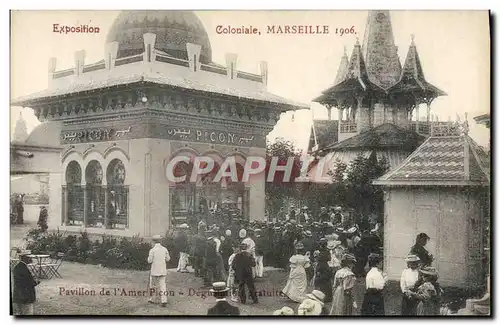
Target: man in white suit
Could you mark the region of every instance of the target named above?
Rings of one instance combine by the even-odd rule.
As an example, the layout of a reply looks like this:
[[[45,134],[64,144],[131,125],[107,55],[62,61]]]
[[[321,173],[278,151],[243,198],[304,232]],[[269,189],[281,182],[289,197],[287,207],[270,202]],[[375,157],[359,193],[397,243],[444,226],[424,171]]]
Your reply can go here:
[[[154,303],[153,297],[160,297],[162,307],[165,307],[167,303],[166,276],[167,272],[167,268],[166,263],[170,260],[170,256],[168,251],[165,247],[161,245],[161,236],[156,235],[152,238],[155,243],[153,247],[149,252],[148,261],[151,265],[150,278],[150,286],[149,290],[150,296],[149,302]]]

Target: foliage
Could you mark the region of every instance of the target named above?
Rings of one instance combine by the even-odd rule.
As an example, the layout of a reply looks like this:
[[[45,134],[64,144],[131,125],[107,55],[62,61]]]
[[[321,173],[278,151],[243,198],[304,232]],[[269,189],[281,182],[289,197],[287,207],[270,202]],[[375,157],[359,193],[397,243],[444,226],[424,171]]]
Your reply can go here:
[[[61,252],[65,254],[65,260],[70,261],[88,264],[100,264],[105,267],[121,269],[146,270],[148,268],[147,257],[152,245],[136,235],[132,239],[124,238],[120,240],[111,236],[103,235],[100,240],[92,241],[86,232],[82,232],[78,235],[67,235],[58,230],[54,232],[45,232],[38,228],[34,228],[29,231],[26,237],[27,243],[26,249],[31,250],[33,254],[47,254],[54,256]]]
[[[272,182],[266,182],[265,192],[267,208],[270,214],[276,214],[282,206],[286,198],[296,196],[298,187],[295,181],[300,175],[302,163],[300,158],[301,152],[295,148],[293,143],[280,138],[276,141],[272,143],[268,143],[266,150],[266,180],[268,175],[273,158],[277,161],[277,166],[286,166],[289,160],[293,161],[293,166],[289,181],[284,181],[285,171],[276,171],[272,180]]]
[[[354,210],[356,215],[363,220],[371,214],[381,216],[383,213],[383,191],[380,187],[372,185],[372,181],[383,175],[388,169],[388,164],[384,157],[378,161],[373,154],[370,158],[366,158],[359,156],[348,165],[341,163],[337,163],[334,169],[328,173],[333,182],[329,184],[315,183],[310,183],[303,187],[300,196],[304,198],[312,214],[316,216],[319,212],[320,207],[336,206],[340,206]]]
[[[346,192],[346,204],[355,210],[359,215],[366,216],[373,214],[380,216],[383,214],[383,191],[381,187],[372,184],[373,180],[378,178],[385,174],[389,167],[387,160],[384,157],[378,161],[376,157],[377,156],[373,155],[368,158],[364,158],[359,156],[350,164],[347,170],[347,176],[345,180]]]

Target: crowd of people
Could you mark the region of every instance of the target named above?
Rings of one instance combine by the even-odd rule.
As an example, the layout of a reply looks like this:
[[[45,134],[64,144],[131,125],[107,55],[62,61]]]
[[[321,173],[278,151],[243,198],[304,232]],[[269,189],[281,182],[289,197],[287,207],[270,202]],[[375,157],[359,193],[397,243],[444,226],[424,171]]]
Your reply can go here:
[[[274,222],[262,221],[247,222],[241,217],[213,219],[230,221],[208,225],[204,220],[199,221],[194,230],[186,223],[178,226],[172,247],[163,247],[161,236],[157,235],[152,238],[155,243],[148,256],[148,261],[151,265],[149,289],[166,292],[167,263],[172,259],[169,249],[179,252],[177,272],[189,272],[187,266],[192,266],[195,276],[201,278],[206,287],[211,287],[211,291],[217,300],[217,304],[208,311],[208,315],[239,315],[239,309],[231,305],[226,299],[242,304],[259,303],[254,280],[264,276],[264,263],[289,270],[288,280],[281,292],[282,296],[298,304],[296,314],[289,306],[276,311],[273,315],[326,315],[347,316],[355,314],[374,316],[385,315],[383,294],[387,279],[382,266],[382,234],[379,224],[370,224],[362,228],[353,218],[345,218],[341,208],[328,209],[322,209],[318,217],[304,217],[307,213],[307,207],[296,214],[290,214],[285,218]],[[401,272],[401,315],[439,315],[441,291],[436,270],[431,267],[434,258],[425,248],[430,236],[422,233],[417,236],[415,245],[411,249],[406,260],[408,267]],[[14,269],[14,292],[34,292],[35,280],[26,281],[25,262],[22,258],[19,266]],[[362,305],[357,306],[353,293],[357,280],[364,278],[366,289]],[[32,296],[15,296],[14,303],[30,304]],[[167,295],[160,295],[162,307],[167,305]],[[245,293],[248,289],[249,299]]]
[[[203,220],[199,221],[194,232],[187,223],[180,225],[173,244],[179,253],[178,272],[187,272],[187,265],[193,265],[195,276],[202,278],[205,286],[210,287],[215,283],[220,287],[222,282],[226,286],[229,299],[234,302],[247,303],[246,289],[252,303],[258,303],[254,279],[263,277],[264,264],[290,270],[288,280],[282,291],[283,296],[299,304],[297,313],[308,314],[311,310],[320,311],[317,315],[352,315],[358,308],[361,315],[385,315],[383,291],[387,278],[382,272],[382,234],[379,224],[369,224],[361,228],[354,218],[345,218],[341,208],[322,208],[318,217],[309,216],[306,207],[273,222],[265,221],[248,222],[240,218],[219,218],[212,216],[211,221],[217,222],[209,225]],[[439,306],[435,298],[439,296],[439,287],[435,270],[429,269],[433,257],[423,248],[429,239],[427,235],[420,234],[408,257],[408,269],[404,270],[401,279],[402,301],[402,315],[430,314],[436,311],[416,307],[423,301],[426,308],[432,300],[434,306]],[[354,300],[353,293],[356,280],[365,277],[366,291],[363,303],[359,308]],[[289,314],[286,308],[275,313]],[[313,292],[308,292],[308,288],[313,288]]]

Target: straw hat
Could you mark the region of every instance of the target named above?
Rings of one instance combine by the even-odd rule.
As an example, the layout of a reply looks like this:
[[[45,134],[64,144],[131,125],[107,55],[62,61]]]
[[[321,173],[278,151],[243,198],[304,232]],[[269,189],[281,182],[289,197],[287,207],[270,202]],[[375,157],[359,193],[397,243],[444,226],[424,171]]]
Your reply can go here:
[[[161,236],[159,235],[154,235],[152,238],[153,241],[156,242],[160,242],[161,240]]]
[[[295,249],[300,250],[300,249],[304,249],[304,246],[302,242],[298,242],[295,246]]]
[[[420,258],[416,255],[411,254],[409,255],[405,258],[406,263],[407,262],[419,262],[420,260]]]
[[[312,236],[312,232],[310,230],[306,230],[304,233],[305,236],[310,237]]]
[[[330,249],[334,249],[341,245],[342,243],[341,241],[335,240],[333,241],[328,243],[327,248]]]
[[[188,224],[184,223],[180,225],[179,228],[182,229],[188,229],[189,228]]]
[[[306,298],[299,306],[297,312],[298,315],[309,316],[317,316],[321,314],[322,310],[322,308],[324,304],[316,299]]]
[[[229,229],[225,231],[225,233],[226,237],[230,237],[232,234],[231,229],[230,231]]]
[[[318,290],[314,290],[310,293],[305,295],[309,298],[313,300],[319,301],[319,302],[323,303],[325,298],[325,294],[321,291]]]
[[[273,312],[273,315],[276,316],[289,316],[294,315],[294,312],[292,308],[285,306],[284,307],[280,309]]]
[[[239,237],[242,238],[246,238],[247,235],[247,231],[245,229],[241,229],[239,232]]]
[[[212,284],[212,288],[209,291],[212,293],[222,293],[227,292],[231,289],[229,288],[228,288],[225,282],[216,282]]]

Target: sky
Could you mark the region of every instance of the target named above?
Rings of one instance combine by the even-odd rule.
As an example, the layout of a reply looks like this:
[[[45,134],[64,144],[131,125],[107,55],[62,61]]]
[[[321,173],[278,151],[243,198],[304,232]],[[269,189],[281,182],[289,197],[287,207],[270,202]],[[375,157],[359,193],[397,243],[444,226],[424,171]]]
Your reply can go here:
[[[281,137],[294,142],[299,149],[306,149],[309,139],[312,119],[327,119],[327,113],[324,107],[310,101],[332,84],[345,46],[350,56],[357,37],[362,44],[367,15],[367,11],[197,11],[211,42],[213,61],[225,65],[225,53],[238,53],[237,69],[259,74],[258,65],[260,61],[268,61],[268,90],[280,96],[311,105],[311,110],[284,113],[268,137],[269,141]],[[391,11],[391,17],[394,36],[400,59],[403,64],[413,33],[427,81],[445,91],[449,95],[436,99],[431,106],[432,112],[441,120],[456,119],[457,113],[463,121],[466,112],[471,128],[469,133],[480,145],[489,146],[489,130],[473,121],[473,117],[490,111],[490,49],[488,11]],[[57,57],[57,70],[74,67],[74,53],[83,48],[86,52],[86,64],[102,60],[107,32],[119,11],[13,11],[11,22],[11,99],[48,88],[48,58]],[[330,34],[314,35],[225,35],[215,33],[218,25],[235,27],[252,26],[265,31],[266,25],[329,25]],[[101,31],[97,34],[61,34],[53,32],[53,24],[98,26]],[[11,134],[21,111],[29,132],[39,123],[30,108],[11,107]],[[357,34],[335,35],[336,28],[352,28]],[[337,113],[332,110],[332,117],[336,119]]]

